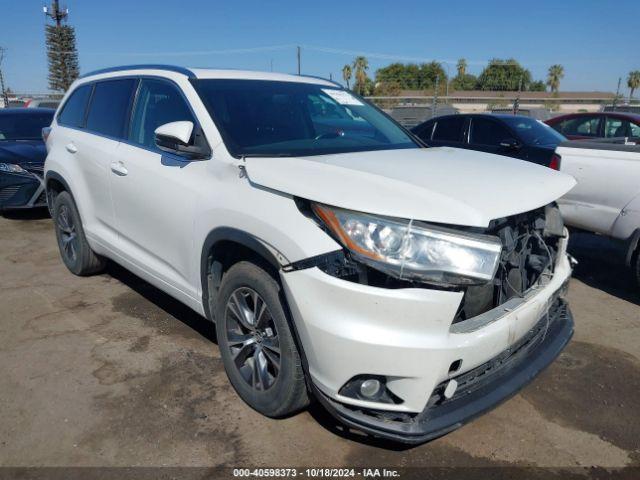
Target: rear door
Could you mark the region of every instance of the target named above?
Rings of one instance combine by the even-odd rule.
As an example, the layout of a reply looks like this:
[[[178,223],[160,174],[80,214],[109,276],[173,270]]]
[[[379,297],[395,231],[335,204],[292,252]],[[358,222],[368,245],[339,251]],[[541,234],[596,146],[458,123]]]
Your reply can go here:
[[[523,146],[520,148],[506,148],[500,144],[506,141],[513,140],[520,141],[510,129],[506,127],[503,123],[496,119],[485,117],[473,117],[471,121],[469,135],[469,148],[475,150],[518,158],[523,156]]]
[[[109,167],[116,154],[116,149],[124,131],[135,83],[134,79],[112,79],[81,86],[70,96],[58,118],[58,122],[62,127],[56,134],[62,134],[63,140],[55,142],[59,145],[64,145],[62,154],[66,156],[65,167],[76,171],[63,175],[75,181],[71,187],[83,221],[83,225],[89,236],[113,246],[117,240],[113,207],[109,183]]]

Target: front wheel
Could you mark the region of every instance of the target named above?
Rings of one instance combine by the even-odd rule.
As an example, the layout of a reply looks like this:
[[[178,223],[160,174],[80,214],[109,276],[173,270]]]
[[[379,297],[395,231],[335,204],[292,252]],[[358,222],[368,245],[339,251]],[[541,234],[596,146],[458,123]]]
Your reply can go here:
[[[308,405],[308,399],[303,371],[299,354],[294,341],[280,297],[280,285],[266,272],[251,262],[240,262],[230,268],[223,278],[217,300],[215,316],[219,347],[228,378],[239,395],[249,406],[269,417],[282,417],[296,412]]]
[[[58,194],[53,203],[53,217],[58,245],[63,262],[72,273],[79,276],[85,276],[97,273],[104,269],[106,263],[105,259],[95,254],[87,242],[77,208],[73,199],[67,191]]]

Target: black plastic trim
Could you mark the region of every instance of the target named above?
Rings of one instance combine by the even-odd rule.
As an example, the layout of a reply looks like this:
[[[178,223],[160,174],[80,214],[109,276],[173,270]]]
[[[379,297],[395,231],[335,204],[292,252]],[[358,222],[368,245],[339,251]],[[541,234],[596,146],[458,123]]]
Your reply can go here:
[[[412,422],[385,421],[364,413],[350,409],[326,396],[314,384],[313,388],[316,397],[328,411],[345,425],[372,435],[402,443],[413,444],[423,443],[446,434],[456,429],[511,397],[529,383],[559,355],[574,334],[574,324],[572,315],[567,306],[566,315],[553,323],[546,334],[544,341],[537,346],[505,375],[499,377],[457,401],[427,410],[429,416],[425,420]]]
[[[213,313],[211,309],[208,286],[208,281],[209,261],[212,251],[212,247],[217,243],[223,241],[231,241],[242,245],[252,250],[267,260],[276,270],[280,270],[281,264],[272,252],[267,248],[263,242],[256,237],[244,231],[229,227],[220,227],[213,230],[208,234],[202,247],[200,268],[202,289],[203,305],[207,318],[213,321],[214,317]]]

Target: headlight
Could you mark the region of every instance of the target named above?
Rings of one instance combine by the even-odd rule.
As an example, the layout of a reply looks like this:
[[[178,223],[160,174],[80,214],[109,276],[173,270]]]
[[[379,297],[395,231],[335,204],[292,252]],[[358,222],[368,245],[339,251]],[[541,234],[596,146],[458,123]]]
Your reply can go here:
[[[412,221],[397,220],[316,204],[311,206],[317,215],[345,247],[349,249],[354,257],[363,263],[399,279],[429,281],[450,285],[487,283],[492,280],[498,267],[502,247],[499,238],[487,235],[472,234],[444,228],[420,225]]]
[[[27,171],[20,166],[15,164],[1,163],[0,164],[0,171],[11,173],[19,173],[24,174],[28,173]]]

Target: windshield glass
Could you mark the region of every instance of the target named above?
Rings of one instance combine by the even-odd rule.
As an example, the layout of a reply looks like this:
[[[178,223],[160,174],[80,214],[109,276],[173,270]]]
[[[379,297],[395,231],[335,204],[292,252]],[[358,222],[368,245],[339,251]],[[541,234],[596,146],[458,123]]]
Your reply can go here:
[[[529,145],[556,145],[568,139],[549,126],[536,119],[524,117],[510,117],[506,116],[501,118],[513,129],[514,129],[524,142]]]
[[[409,148],[419,148],[415,141],[405,131],[377,109],[349,92],[338,88],[315,84],[276,81],[213,79],[194,81],[194,85],[221,133],[228,149],[234,156],[303,156],[364,151]]]
[[[14,114],[0,114],[0,141],[5,140],[42,140],[42,128],[50,126],[54,111],[50,113],[42,113],[28,114],[24,113]]]

